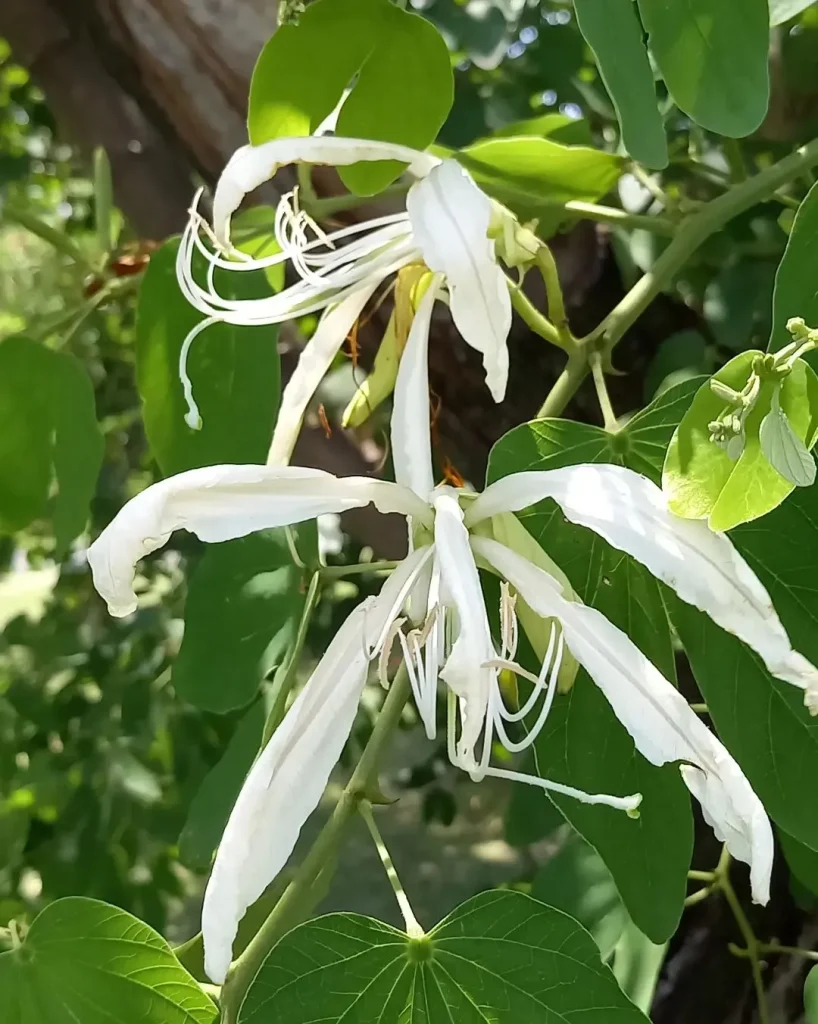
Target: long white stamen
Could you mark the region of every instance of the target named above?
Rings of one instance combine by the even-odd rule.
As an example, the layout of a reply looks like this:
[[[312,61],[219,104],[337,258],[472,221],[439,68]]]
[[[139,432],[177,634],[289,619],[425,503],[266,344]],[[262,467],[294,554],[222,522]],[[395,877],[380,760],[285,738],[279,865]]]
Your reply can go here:
[[[638,808],[642,800],[642,794],[636,794],[625,797],[619,797],[603,794],[591,794],[575,788],[549,780],[506,769],[489,767],[485,774],[489,776],[521,782],[539,787],[547,791],[553,791],[588,804],[603,804],[632,815]]]
[[[190,348],[194,340],[211,325],[217,322],[217,318],[210,317],[202,321],[186,336],[180,350],[178,369],[187,408],[184,418],[187,425],[194,430],[199,430],[202,426],[202,420],[198,406],[193,396],[192,384],[187,369],[187,364]]]
[[[401,588],[386,616],[386,625],[368,651],[368,656],[371,660],[381,649],[385,642],[390,631],[392,621],[396,618],[424,567],[434,552],[434,545],[430,545],[419,549],[408,558],[417,556],[418,560],[413,570]],[[416,552],[423,552],[421,555]]]
[[[495,720],[498,735],[505,748],[512,753],[518,753],[527,748],[533,743],[543,728],[552,708],[557,688],[557,677],[561,664],[564,648],[564,634],[560,631],[558,646],[550,671],[546,696],[536,722],[528,732],[524,739],[519,741],[512,741],[508,736],[500,714]],[[545,660],[541,674],[541,680],[535,693],[544,685],[546,671],[548,667],[548,660]],[[530,706],[533,707],[533,702],[529,700]],[[526,712],[531,709],[527,705]],[[499,702],[502,706],[502,697]]]
[[[399,635],[406,620],[403,616],[395,619],[390,625],[385,639],[380,651],[378,662],[378,678],[380,683],[384,690],[388,690],[389,686],[388,673],[388,663],[394,643],[395,638]]]

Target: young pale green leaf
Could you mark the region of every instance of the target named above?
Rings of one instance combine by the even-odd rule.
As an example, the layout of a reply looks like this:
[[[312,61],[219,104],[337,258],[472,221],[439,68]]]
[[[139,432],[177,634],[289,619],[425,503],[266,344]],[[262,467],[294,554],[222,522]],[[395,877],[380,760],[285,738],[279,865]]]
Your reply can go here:
[[[663,120],[658,108],[653,72],[650,66],[641,23],[633,0],[574,0],[577,22],[581,32],[594,54],[601,76],[615,107],[625,149],[633,158],[649,167],[660,169],[666,167],[668,162],[667,143]]]
[[[189,807],[187,818],[179,838],[179,858],[191,870],[204,872],[208,871],[230,813],[246,776],[261,745],[266,715],[265,701],[259,699],[250,708],[238,724],[221,758],[205,776]]]
[[[818,291],[815,284],[815,267],[818,260],[818,183],[810,189],[796,213],[784,253],[776,274],[773,298],[772,329],[768,347],[768,351],[775,352],[791,343],[792,338],[786,328],[788,320],[795,317],[802,317],[810,327],[818,324]]]
[[[770,25],[775,26],[779,25],[793,18],[814,4],[816,0],[769,0],[770,16]]]
[[[251,142],[256,145],[280,136],[311,134],[336,106],[351,86],[339,114],[336,130],[339,135],[394,142],[423,149],[433,141],[448,114],[453,98],[453,82],[448,48],[437,30],[426,20],[385,0],[319,0],[308,7],[296,24],[282,25],[265,45],[254,70],[250,91],[248,123]],[[368,195],[379,191],[400,175],[403,165],[393,162],[359,164],[339,171],[346,185],[357,194]]]
[[[186,405],[179,375],[179,354],[186,335],[202,318],[187,302],[176,284],[175,267],[178,239],[171,239],[152,257],[140,289],[137,312],[136,335],[137,384],[143,405],[143,416],[151,450],[165,476],[200,466],[227,463],[265,462],[279,401],[279,367],[276,326],[238,327],[222,323],[213,324],[195,339],[189,354],[188,370],[202,417],[202,429],[193,431],[185,422]],[[216,275],[219,291],[232,298],[250,298],[271,294],[263,272]],[[204,278],[203,260],[197,268]]]
[[[794,431],[781,407],[778,392],[774,390],[770,410],[761,422],[759,433],[759,440],[763,455],[774,469],[787,481],[795,486],[809,486],[815,481],[816,471],[815,461],[803,441]]]
[[[551,855],[537,873],[532,884],[531,896],[568,914],[590,932],[598,946],[603,959],[607,960],[614,950],[629,920],[614,880],[598,853],[579,835],[564,825],[561,845],[555,854]]]
[[[725,410],[725,403],[706,382],[701,387],[675,433],[667,452],[661,483],[673,512],[686,518],[706,518],[714,530],[726,530],[764,515],[784,501],[795,485],[781,474],[765,454],[760,437],[761,424],[771,409],[776,386],[773,382],[763,383],[758,399],[744,422],[744,446],[736,460],[710,439],[709,424]],[[818,438],[818,377],[803,360],[799,360],[781,386],[780,404],[791,428],[810,450]],[[740,392],[751,375],[753,361],[759,353],[751,350],[735,357],[713,376],[716,380]]]
[[[818,722],[804,709],[802,694],[791,685],[772,679],[757,657],[735,638],[715,626],[707,616],[671,597],[668,607],[716,729],[777,825],[804,845],[818,851],[818,812],[812,788],[803,780],[818,777]],[[787,501],[764,517],[736,529],[731,538],[765,586],[796,650],[815,663],[818,655],[818,487],[796,489]]]
[[[648,33],[649,47],[675,103],[702,127],[727,137],[744,137],[759,127],[766,113],[769,97],[768,55],[769,41],[769,14],[767,0],[662,0],[638,0],[642,21]]]
[[[614,186],[622,171],[623,161],[615,155],[583,146],[565,146],[548,138],[519,136],[480,141],[454,154],[484,189],[509,206],[523,221],[535,218],[539,221],[538,233],[544,237],[554,233],[567,216],[562,207],[565,202],[573,200],[596,201]]]
[[[239,1013],[239,1024],[266,1024],[270,1021],[305,1024],[319,1020],[331,1024],[343,1021],[400,1021],[404,1024],[450,1024],[453,1020],[479,1024],[493,1020],[545,1024],[558,1020],[615,1021],[619,1024],[645,1024],[646,1019],[619,989],[590,935],[567,915],[517,892],[495,890],[480,894],[458,907],[423,939],[412,939],[386,924],[355,914],[330,914],[292,929],[274,948],[255,977]]]
[[[283,530],[252,534],[246,537],[208,546],[189,581],[185,615],[185,632],[181,648],[173,667],[173,683],[178,695],[198,707],[222,713],[246,705],[254,698],[262,680],[281,660],[293,637],[303,601],[300,591],[301,574],[293,562]]]
[[[601,856],[634,923],[656,942],[662,942],[674,932],[681,914],[692,845],[692,821],[688,796],[677,769],[672,764],[657,770],[641,757],[600,691],[582,670],[569,694],[557,697],[547,723],[536,743],[537,765],[542,776],[595,792],[644,794],[638,821],[602,807],[590,807],[564,797],[553,798],[563,815]],[[668,678],[675,678],[670,634],[658,585],[646,569],[612,550],[595,534],[566,522],[551,502],[543,502],[520,516],[521,522],[567,575],[580,597],[622,627]],[[494,480],[514,472],[590,462],[617,462],[645,472],[657,447],[662,450],[684,403],[676,388],[640,418],[635,417],[619,435],[563,420],[537,420],[514,429],[497,443],[490,454],[488,478]]]
[[[96,419],[93,387],[81,363],[70,354],[55,352],[25,337],[11,337],[0,343],[0,530],[10,532],[22,528],[40,516],[50,516],[54,525],[58,557],[66,552],[70,542],[84,527],[95,488],[103,453],[103,441]]]
[[[592,146],[592,136],[588,121],[583,118],[574,118],[558,113],[548,113],[535,117],[513,122],[502,127],[491,133],[491,138],[505,138],[519,136],[549,138],[556,142],[566,145]]]
[[[213,1024],[218,1009],[176,959],[164,939],[151,928],[123,910],[92,899],[69,897],[50,904],[38,915],[21,947],[0,955],[0,990],[3,994],[3,1018],[17,1024],[111,1024],[114,1014],[118,1024]]]

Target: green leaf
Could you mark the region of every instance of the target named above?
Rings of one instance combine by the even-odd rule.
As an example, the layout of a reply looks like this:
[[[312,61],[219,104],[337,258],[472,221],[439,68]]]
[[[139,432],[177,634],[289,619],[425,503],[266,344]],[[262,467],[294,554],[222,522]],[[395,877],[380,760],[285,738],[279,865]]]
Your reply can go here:
[[[435,139],[453,102],[453,83],[449,53],[443,38],[429,22],[384,0],[319,0],[309,6],[296,24],[282,25],[265,45],[254,70],[250,93],[248,123],[251,142],[256,145],[277,137],[310,134],[332,112],[348,86],[352,86],[339,114],[336,130],[342,136],[389,141],[423,149]],[[346,185],[357,194],[368,195],[380,191],[400,174],[404,166],[394,161],[356,165],[339,171]]]
[[[818,850],[818,811],[811,788],[803,780],[818,777],[818,720],[811,718],[803,706],[803,692],[787,683],[772,679],[755,654],[696,610],[673,599],[668,607],[719,736],[741,766],[771,817],[780,828],[814,850]],[[765,586],[795,648],[815,664],[818,660],[818,488],[797,489],[786,502],[766,516],[737,529],[730,537]]]
[[[254,703],[238,724],[222,757],[207,774],[191,803],[186,821],[179,838],[179,858],[186,866],[196,871],[207,871],[241,787],[260,747],[266,715],[265,701],[259,700]]]
[[[683,330],[675,333],[664,339],[659,346],[645,374],[644,389],[645,396],[648,401],[655,395],[660,394],[672,386],[700,375],[705,366],[707,346],[705,340],[699,332],[694,330]]]
[[[818,290],[815,286],[814,268],[818,262],[818,183],[810,189],[796,213],[784,253],[776,274],[773,298],[772,329],[767,351],[775,352],[789,344],[793,339],[785,327],[789,318],[802,317],[809,326],[818,326]]]
[[[91,382],[81,363],[70,354],[55,352],[25,337],[11,337],[0,343],[0,530],[11,532],[22,528],[38,517],[48,515],[53,520],[58,557],[64,554],[70,542],[84,527],[95,488],[103,453],[103,440],[96,421],[94,394]]]
[[[769,331],[769,327],[775,271],[774,265],[770,262],[747,259],[725,269],[710,281],[704,293],[704,314],[718,344],[736,352],[759,346],[761,336],[766,336]]]
[[[575,832],[570,831],[555,854],[551,855],[534,878],[531,896],[568,914],[590,932],[598,946],[603,959],[607,960],[616,946],[629,920],[612,875],[597,852]]]
[[[777,835],[791,873],[798,882],[813,894],[818,895],[818,851],[809,848],[779,828]]]
[[[805,1018],[807,1024],[818,1024],[818,963],[809,970],[805,983],[804,990],[804,996]]]
[[[702,385],[673,438],[667,453],[662,482],[671,510],[682,517],[696,519],[706,518],[714,530],[726,530],[764,515],[780,504],[796,486],[771,464],[762,446],[760,432],[763,421],[771,410],[776,387],[772,381],[762,384],[758,399],[744,422],[744,445],[740,457],[734,461],[726,451],[710,440],[709,424],[725,410],[726,402],[712,391],[708,381]],[[818,437],[818,377],[803,360],[798,360],[780,389],[780,405],[791,427],[808,448],[812,448]],[[714,379],[740,392],[750,377],[753,362],[759,353],[752,350],[736,356],[714,375]]]
[[[565,145],[592,146],[592,138],[589,123],[583,118],[573,118],[557,113],[548,113],[539,116],[509,123],[493,132],[491,138],[505,138],[519,136],[533,136],[546,137]]]
[[[187,367],[203,422],[201,431],[188,428],[184,418],[187,409],[179,376],[179,354],[185,337],[203,318],[184,298],[176,282],[175,267],[178,239],[170,239],[152,258],[140,288],[136,328],[137,383],[143,406],[143,416],[151,450],[165,476],[199,466],[229,463],[265,462],[279,403],[279,367],[276,326],[242,327],[219,323],[210,326],[192,342]],[[263,272],[227,273],[215,277],[220,293],[230,298],[253,298],[271,294]],[[195,262],[196,277],[204,281],[204,259]]]
[[[189,582],[183,643],[173,667],[173,683],[178,695],[198,707],[217,712],[224,712],[248,704],[254,697],[262,680],[281,660],[293,637],[303,601],[300,591],[301,573],[292,561],[284,530],[258,533],[227,542],[208,545]]]
[[[615,107],[625,149],[633,158],[649,167],[660,169],[668,165],[668,151],[663,119],[658,108],[654,79],[643,36],[643,30],[633,0],[574,0],[578,27],[594,54],[601,76]]]
[[[613,959],[613,972],[623,991],[638,1007],[646,1013],[650,1010],[659,976],[668,948],[668,943],[653,944],[632,922],[628,922],[616,946]]]
[[[791,19],[814,4],[815,0],[769,0],[770,16],[770,26],[777,26]]]
[[[217,1017],[217,1008],[175,958],[166,942],[150,927],[124,911],[96,900],[72,897],[53,902],[37,916],[21,948],[0,955],[0,985],[7,1019],[14,1024],[108,1024],[115,1018],[119,1024],[211,1024]]]
[[[609,808],[584,805],[565,797],[551,796],[564,816],[600,855],[612,875],[631,919],[653,940],[661,943],[675,931],[681,913],[692,846],[692,821],[687,793],[676,766],[653,767],[640,755],[603,696],[583,670],[569,693],[556,698],[550,717],[535,746],[540,775],[590,791],[622,794],[642,792],[641,817],[636,821]],[[519,516],[521,522],[567,575],[582,599],[620,626],[669,679],[674,679],[674,663],[669,630],[658,585],[646,569],[614,550],[592,532],[567,523],[552,502],[542,502]],[[535,421],[513,429],[493,447],[489,461],[488,480],[525,470],[542,470],[586,462],[625,462],[641,472],[672,429],[670,410],[684,403],[668,392],[659,412],[647,409],[645,419],[634,418],[625,430],[613,435],[597,428],[560,420]]]
[[[733,0],[638,0],[642,21],[648,33],[648,44],[673,99],[680,109],[705,129],[730,137],[742,137],[750,134],[760,125],[766,113],[769,95],[768,55],[769,41],[769,16],[767,0],[745,0],[738,4]]]
[[[524,220],[539,218],[539,234],[546,236],[553,233],[568,216],[562,208],[566,202],[573,200],[594,201],[607,193],[615,184],[622,172],[623,161],[615,155],[583,146],[566,146],[547,138],[537,137],[513,137],[480,141],[454,154],[486,191],[505,203]]]
[[[313,920],[290,931],[273,949],[257,975],[240,1010],[239,1024],[267,1024],[270,1020],[293,1024],[379,1021],[406,1024],[488,1024],[491,1020],[543,1024],[580,1017],[589,1024],[644,1024],[645,1018],[621,993],[591,937],[572,918],[515,891],[491,891],[480,894],[457,908],[423,939],[409,939],[404,933],[373,919],[351,914],[334,914]]]

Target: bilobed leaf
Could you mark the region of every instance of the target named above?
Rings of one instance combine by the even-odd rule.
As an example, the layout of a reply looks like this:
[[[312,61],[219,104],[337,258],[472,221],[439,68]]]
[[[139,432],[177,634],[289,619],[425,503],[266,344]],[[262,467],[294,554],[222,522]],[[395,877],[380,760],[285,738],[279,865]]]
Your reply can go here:
[[[726,530],[764,515],[784,501],[795,485],[772,465],[761,446],[760,427],[770,410],[776,385],[770,381],[762,384],[757,402],[744,422],[744,445],[740,457],[734,461],[726,451],[710,440],[709,424],[725,410],[725,401],[714,393],[707,382],[702,385],[679,426],[668,449],[663,472],[662,485],[673,512],[686,518],[706,518],[713,529]],[[799,360],[781,386],[780,403],[790,426],[809,450],[818,439],[818,377],[803,360]],[[753,361],[759,353],[751,350],[735,357],[714,375],[715,379],[740,392],[751,375]]]
[[[173,667],[173,684],[179,696],[204,709],[223,712],[248,704],[254,697],[264,676],[280,662],[293,636],[303,600],[300,592],[301,572],[293,563],[284,530],[258,533],[218,544],[209,545],[189,580],[183,643]]]
[[[151,928],[123,910],[92,899],[69,897],[50,904],[37,916],[21,948],[0,955],[0,990],[3,994],[3,1015],[12,1024],[109,1024],[114,1017],[119,1024],[212,1024],[218,1014],[214,1004],[176,959],[164,939]]]
[[[651,168],[665,168],[668,162],[667,143],[663,120],[658,108],[653,72],[650,66],[641,23],[633,0],[575,0],[574,5],[579,29],[593,51],[603,81],[610,95],[617,113],[624,147],[633,158]]]
[[[650,1010],[659,976],[668,948],[668,943],[654,944],[631,922],[627,922],[614,951],[613,958],[613,972],[623,991],[638,1007],[646,1013]]]
[[[594,792],[644,795],[637,821],[609,808],[585,805],[565,797],[551,795],[563,815],[601,856],[634,923],[656,942],[662,942],[674,932],[681,913],[692,846],[692,822],[688,795],[675,765],[656,768],[642,758],[602,694],[583,670],[567,695],[557,697],[546,725],[535,744],[541,776]],[[552,502],[542,502],[519,516],[521,522],[567,575],[580,597],[622,628],[669,679],[675,678],[670,634],[657,582],[643,567],[614,550],[592,532],[567,523]],[[543,470],[585,462],[628,462],[631,443],[627,430],[613,435],[597,428],[563,421],[541,420],[513,429],[493,447],[489,461],[488,480],[525,470]],[[673,427],[660,415],[641,424],[645,435],[635,442],[640,470],[657,436],[669,434]]]
[[[333,111],[348,86],[352,86],[338,117],[337,133],[344,136],[389,141],[423,149],[434,140],[452,104],[453,83],[449,53],[443,38],[429,22],[384,0],[319,0],[308,7],[296,24],[282,25],[265,45],[254,70],[250,93],[248,123],[251,142],[256,145],[277,137],[310,134]],[[362,195],[374,194],[399,176],[403,165],[393,162],[359,165],[339,171],[348,188]]]
[[[818,852],[803,844],[779,828],[777,835],[786,860],[792,874],[797,881],[814,895],[818,895]]]
[[[238,724],[222,757],[206,775],[190,805],[186,821],[179,838],[179,856],[181,861],[193,870],[202,871],[208,870],[233,806],[246,776],[260,747],[266,715],[265,702],[260,700],[254,703]]]
[[[185,300],[176,281],[175,268],[178,239],[170,239],[152,257],[139,292],[136,329],[137,384],[143,405],[143,418],[152,452],[165,476],[200,466],[230,463],[265,462],[278,407],[279,382],[276,326],[238,326],[214,323],[196,338],[190,350],[187,367],[202,419],[201,430],[192,430],[185,422],[186,405],[179,376],[179,354],[186,334],[202,320],[202,315]],[[220,293],[230,298],[253,298],[271,294],[263,271],[216,274],[216,283]],[[205,280],[204,259],[194,261],[198,279]]]
[[[373,919],[351,914],[332,914],[303,924],[289,932],[274,948],[255,977],[239,1013],[239,1024],[267,1024],[270,1020],[294,1024],[378,1021],[406,1024],[487,1024],[491,1022],[542,1024],[580,1018],[590,1024],[645,1024],[646,1017],[622,994],[589,934],[567,915],[514,891],[489,891],[476,896],[453,911],[423,939],[410,940],[404,933]]]
[[[608,192],[615,184],[622,172],[623,161],[615,155],[588,147],[563,145],[549,138],[520,136],[480,141],[454,154],[484,189],[506,204],[524,220],[539,218],[539,234],[546,236],[553,233],[567,217],[561,205],[570,200],[595,201]]]
[[[768,56],[769,40],[769,13],[766,0],[661,0],[638,0],[642,21],[648,33],[648,44],[673,99],[678,106],[704,128],[729,137],[743,137],[757,129],[766,114],[769,95]]]
[[[768,351],[775,352],[791,343],[792,337],[785,327],[790,318],[802,317],[809,326],[818,326],[818,290],[816,286],[814,269],[818,260],[818,185],[814,185],[801,204],[795,216],[784,253],[776,274],[773,298],[772,329],[768,347]]]
[[[811,787],[803,780],[818,777],[818,719],[811,718],[803,705],[803,692],[784,682],[772,679],[755,654],[697,610],[673,599],[668,607],[719,735],[743,769],[771,817],[781,829],[814,850],[818,850],[818,810]],[[786,502],[764,517],[736,529],[730,536],[766,588],[795,648],[815,664],[818,659],[818,488],[796,489]]]
[[[73,355],[53,351],[25,337],[11,337],[0,343],[0,530],[9,531],[20,529],[39,516],[50,516],[54,525],[58,557],[64,554],[70,542],[84,527],[102,459],[103,441],[96,419],[93,386],[81,364]]]

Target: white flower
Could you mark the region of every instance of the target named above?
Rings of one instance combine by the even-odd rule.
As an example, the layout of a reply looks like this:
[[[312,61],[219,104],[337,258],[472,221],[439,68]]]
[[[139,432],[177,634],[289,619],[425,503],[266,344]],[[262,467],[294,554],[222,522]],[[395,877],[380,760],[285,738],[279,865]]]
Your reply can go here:
[[[227,163],[215,190],[212,230],[205,226],[194,205],[178,251],[177,277],[184,296],[207,317],[184,339],[180,359],[180,372],[189,409],[186,420],[194,428],[201,422],[185,367],[191,343],[207,326],[218,321],[247,326],[278,323],[315,311],[325,311],[285,390],[268,461],[272,464],[287,464],[307,405],[368,300],[387,277],[410,263],[422,262],[441,274],[454,322],[466,342],[482,354],[487,383],[496,402],[504,397],[508,372],[507,336],[511,325],[511,305],[506,278],[496,259],[488,228],[493,217],[514,219],[490,200],[457,162],[388,143],[333,137],[278,139],[257,147],[242,146]],[[409,189],[406,212],[383,216],[326,233],[297,207],[297,192],[285,196],[278,205],[273,230],[282,252],[256,260],[234,249],[230,241],[230,219],[246,194],[271,177],[280,166],[294,162],[339,165],[382,159],[402,159],[417,180]],[[266,298],[234,300],[219,294],[214,272],[218,269],[240,272],[267,267],[289,261],[300,279],[277,294]],[[193,259],[197,252],[207,260],[208,270],[204,283],[194,276]],[[213,248],[201,238],[203,229]]]
[[[597,611],[578,602],[566,584],[494,536],[514,539],[507,522],[513,513],[545,497],[554,498],[568,519],[592,530],[633,558],[757,652],[773,674],[805,689],[809,706],[816,708],[818,670],[793,650],[764,588],[725,535],[713,533],[704,523],[679,519],[669,513],[660,490],[637,473],[612,465],[585,465],[507,476],[476,497],[449,487],[434,488],[429,443],[427,364],[428,321],[438,280],[422,298],[399,369],[392,421],[392,441],[397,483],[361,478],[338,478],[320,471],[289,467],[219,466],[194,470],[155,484],[130,502],[88,551],[96,585],[114,615],[129,614],[137,605],[132,583],[137,560],[163,545],[174,529],[186,528],[205,541],[219,541],[367,504],[407,517],[414,549],[392,574],[379,595],[358,607],[344,624],[250,772],[226,827],[206,894],[203,927],[208,975],[218,983],[225,977],[239,920],[284,865],[306,818],[316,805],[349,733],[370,663],[377,659],[382,679],[388,654],[396,640],[402,649],[418,711],[429,738],[435,736],[438,677],[449,689],[448,749],[451,762],[478,780],[487,775],[523,781],[548,790],[635,813],[641,796],[593,794],[490,763],[495,740],[514,753],[528,747],[541,731],[553,705],[560,666],[568,651],[584,666],[643,755],[654,765],[675,762],[710,824],[735,857],[750,864],[753,899],[767,902],[773,851],[772,831],[764,809],[733,758],[673,687],[623,632]],[[514,663],[518,629],[514,600],[523,600],[550,636],[541,671],[532,678]],[[502,578],[499,646],[492,635],[478,575],[478,560]],[[534,683],[531,694],[520,709],[507,708],[499,684],[499,670],[509,667]],[[525,719],[521,736],[511,730]]]

